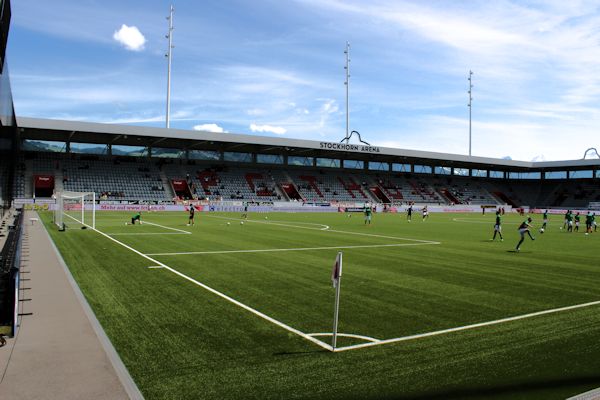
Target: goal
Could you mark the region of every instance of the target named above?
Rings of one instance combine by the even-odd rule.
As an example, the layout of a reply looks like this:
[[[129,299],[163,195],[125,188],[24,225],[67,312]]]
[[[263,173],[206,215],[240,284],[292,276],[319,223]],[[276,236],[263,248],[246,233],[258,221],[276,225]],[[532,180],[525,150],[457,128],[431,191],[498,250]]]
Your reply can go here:
[[[54,215],[54,223],[61,229],[70,224],[79,224],[82,228],[87,227],[95,228],[95,219],[96,205],[94,192],[70,192],[66,191],[57,193],[56,204]]]

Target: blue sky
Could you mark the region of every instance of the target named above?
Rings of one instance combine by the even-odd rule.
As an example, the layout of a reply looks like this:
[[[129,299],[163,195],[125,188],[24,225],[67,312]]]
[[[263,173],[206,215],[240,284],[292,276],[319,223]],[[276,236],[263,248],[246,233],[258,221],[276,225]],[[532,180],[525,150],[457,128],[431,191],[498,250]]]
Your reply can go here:
[[[346,41],[351,42],[350,128],[359,131],[365,140],[379,146],[466,154],[468,150],[468,71],[473,69],[473,154],[480,156],[556,160],[581,158],[588,147],[600,146],[600,17],[598,1],[527,1],[275,0],[175,1],[171,118],[171,127],[193,130],[199,128],[236,133],[332,141],[342,140],[345,130],[344,50]],[[163,127],[165,115],[167,24],[169,1],[14,0],[8,56],[17,115]]]

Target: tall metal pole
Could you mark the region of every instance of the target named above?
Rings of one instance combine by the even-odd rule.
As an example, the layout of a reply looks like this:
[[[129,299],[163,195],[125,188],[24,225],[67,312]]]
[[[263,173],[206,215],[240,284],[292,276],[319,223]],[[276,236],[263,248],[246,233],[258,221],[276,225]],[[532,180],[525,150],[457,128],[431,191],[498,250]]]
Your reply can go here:
[[[472,77],[473,73],[470,69],[469,74],[469,79],[468,77],[469,84],[469,88],[468,92],[469,96],[469,105],[468,103],[469,111],[469,156],[473,155],[472,154],[472,99],[473,101],[472,94],[472,87],[473,89],[472,81]]]
[[[349,141],[349,90],[350,68],[350,45],[348,41],[346,44],[346,50],[344,51],[346,58],[345,63],[345,67],[346,78],[345,82],[346,92],[346,126],[345,141],[347,145]]]
[[[174,8],[172,4],[170,7],[170,15],[166,18],[169,22],[169,27],[168,34],[165,36],[168,40],[168,48],[166,56],[168,60],[167,90],[166,111],[166,128],[170,128],[170,102],[171,80],[171,74],[172,54],[172,50],[174,46],[172,45],[173,27],[173,18]]]

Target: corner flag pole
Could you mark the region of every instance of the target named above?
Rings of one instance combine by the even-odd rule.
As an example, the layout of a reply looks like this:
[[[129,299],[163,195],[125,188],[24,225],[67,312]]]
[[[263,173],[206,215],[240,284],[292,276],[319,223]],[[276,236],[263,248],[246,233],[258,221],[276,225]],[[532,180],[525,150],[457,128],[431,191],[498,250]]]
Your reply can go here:
[[[334,315],[333,327],[332,346],[332,350],[335,351],[337,339],[338,324],[339,310],[339,305],[341,284],[342,268],[342,252],[338,252],[332,273],[332,280],[334,288],[336,288],[335,300]]]

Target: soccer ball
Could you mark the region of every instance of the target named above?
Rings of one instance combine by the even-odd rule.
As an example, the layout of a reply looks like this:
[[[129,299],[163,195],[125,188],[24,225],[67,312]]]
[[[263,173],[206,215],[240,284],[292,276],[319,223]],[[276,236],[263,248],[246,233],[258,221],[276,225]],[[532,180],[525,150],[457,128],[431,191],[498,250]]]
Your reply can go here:
[[[543,234],[544,232],[544,228],[540,228],[539,232],[541,233],[539,234]]]
[[[125,222],[125,225],[128,225],[128,222]]]
[[[230,222],[227,222],[227,225],[230,225]]]
[[[265,220],[269,219],[267,218],[269,217],[265,216]]]
[[[245,223],[242,221],[239,223],[242,225]]]
[[[587,237],[589,233],[587,232],[585,234]]]

